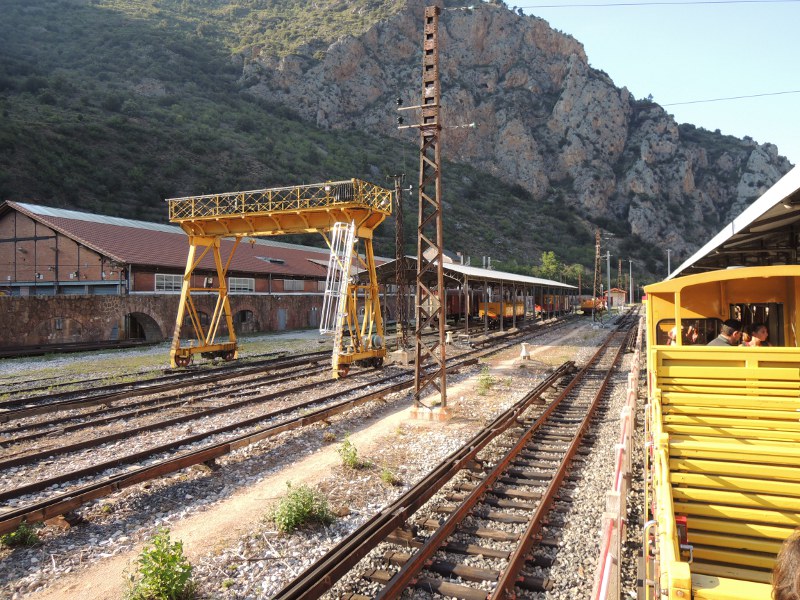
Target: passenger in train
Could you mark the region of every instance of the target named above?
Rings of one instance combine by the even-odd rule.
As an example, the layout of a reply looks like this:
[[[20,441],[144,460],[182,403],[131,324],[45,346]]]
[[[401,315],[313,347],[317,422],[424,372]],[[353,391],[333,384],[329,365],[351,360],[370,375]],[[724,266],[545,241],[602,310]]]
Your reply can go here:
[[[708,346],[738,346],[741,336],[742,322],[735,319],[727,319],[722,325],[720,334],[713,340],[706,345]]]
[[[677,339],[677,329],[678,328],[674,327],[673,328],[669,330],[668,334],[667,345],[671,346],[677,344],[676,337]]]
[[[763,323],[757,323],[752,325],[751,329],[750,340],[746,345],[753,346],[771,346],[767,340],[769,333],[768,327]]]
[[[773,572],[773,586],[772,595],[774,600],[800,600],[800,529],[796,531],[786,540],[779,551]]]

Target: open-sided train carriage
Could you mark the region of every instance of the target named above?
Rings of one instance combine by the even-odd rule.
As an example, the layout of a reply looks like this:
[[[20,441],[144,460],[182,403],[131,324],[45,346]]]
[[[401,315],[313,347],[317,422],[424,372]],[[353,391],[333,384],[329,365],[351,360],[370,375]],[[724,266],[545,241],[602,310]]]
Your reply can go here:
[[[647,484],[646,502],[649,520],[645,528],[646,598],[651,599],[728,599],[767,600],[771,598],[771,571],[782,543],[800,524],[800,350],[797,346],[800,321],[800,265],[727,269],[687,276],[647,286],[648,392],[645,471]],[[719,333],[722,321],[733,317],[746,325],[763,321],[769,328],[770,347],[708,346],[704,345]],[[674,345],[668,345],[670,331],[680,332]]]

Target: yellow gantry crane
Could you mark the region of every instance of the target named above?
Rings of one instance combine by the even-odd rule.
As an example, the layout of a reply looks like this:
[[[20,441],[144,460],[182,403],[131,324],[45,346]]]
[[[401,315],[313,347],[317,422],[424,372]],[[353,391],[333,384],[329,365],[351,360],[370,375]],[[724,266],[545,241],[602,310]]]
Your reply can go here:
[[[351,225],[353,234],[349,239],[364,242],[364,254],[357,259],[369,275],[369,284],[356,285],[349,276],[350,265],[339,265],[345,272],[346,288],[342,286],[340,330],[336,332],[332,363],[334,377],[345,375],[352,363],[358,361],[375,366],[381,365],[386,352],[372,242],[373,231],[392,212],[392,191],[358,179],[344,181],[168,199],[170,221],[179,225],[189,236],[189,248],[170,354],[171,366],[188,366],[194,354],[231,360],[237,357],[237,344],[228,295],[227,272],[241,238],[317,232],[332,246],[328,234],[337,223]],[[191,287],[192,273],[210,252],[216,267],[218,287]],[[205,328],[191,296],[195,293],[218,293],[215,309]],[[180,329],[187,314],[195,337],[187,346],[181,346]],[[220,250],[222,238],[234,239],[234,245],[224,261]],[[227,325],[228,341],[216,341],[223,317]]]

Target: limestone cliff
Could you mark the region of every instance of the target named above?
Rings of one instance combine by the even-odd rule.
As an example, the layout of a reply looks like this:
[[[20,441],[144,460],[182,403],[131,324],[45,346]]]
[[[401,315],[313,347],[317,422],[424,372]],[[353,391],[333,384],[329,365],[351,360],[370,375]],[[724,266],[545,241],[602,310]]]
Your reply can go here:
[[[790,169],[790,164],[773,145],[738,139],[679,124],[658,105],[646,100],[637,100],[624,88],[619,89],[605,73],[590,66],[582,45],[572,37],[554,30],[543,19],[519,15],[503,6],[482,3],[473,10],[445,10],[440,21],[440,49],[444,124],[454,126],[475,122],[476,128],[448,128],[443,135],[443,153],[448,159],[465,163],[529,190],[534,201],[565,202],[579,214],[598,224],[619,227],[687,256]],[[319,126],[336,129],[365,129],[415,142],[414,134],[396,130],[395,98],[401,96],[407,105],[419,103],[423,2],[409,0],[404,9],[358,38],[344,37],[320,53],[311,45],[283,58],[260,55],[243,61],[243,80],[253,93],[285,104]]]

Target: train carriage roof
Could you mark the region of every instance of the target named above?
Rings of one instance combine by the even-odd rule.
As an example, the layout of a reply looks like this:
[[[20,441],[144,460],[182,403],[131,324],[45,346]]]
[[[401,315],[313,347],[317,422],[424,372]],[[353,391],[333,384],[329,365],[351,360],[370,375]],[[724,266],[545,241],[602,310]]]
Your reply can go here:
[[[693,255],[672,272],[668,278],[733,267],[797,264],[800,226],[800,166],[796,166]]]
[[[713,282],[717,283],[727,281],[752,278],[783,277],[800,277],[800,265],[772,265],[765,267],[756,267],[730,268],[723,270],[703,271],[680,277],[676,277],[644,286],[646,294],[672,293],[677,292],[689,287]]]
[[[576,286],[551,280],[518,274],[451,263],[444,262],[443,267],[445,274],[445,286],[456,285],[462,285],[466,279],[475,282],[485,282],[495,284],[516,284],[524,286],[538,286],[568,290],[577,290]],[[396,283],[396,261],[390,261],[376,268],[379,282],[384,283]],[[413,256],[404,256],[402,269],[405,273],[406,281],[412,283],[416,280],[417,257]],[[431,270],[431,278],[435,277],[436,272]],[[430,283],[433,284],[433,278]]]

